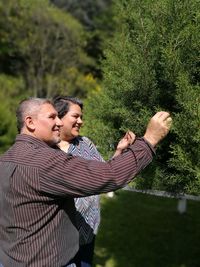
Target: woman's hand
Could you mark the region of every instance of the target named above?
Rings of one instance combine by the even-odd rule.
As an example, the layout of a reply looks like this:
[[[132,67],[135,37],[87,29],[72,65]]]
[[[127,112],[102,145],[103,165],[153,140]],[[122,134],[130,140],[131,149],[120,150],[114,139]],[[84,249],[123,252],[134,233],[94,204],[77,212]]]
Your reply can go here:
[[[124,149],[128,148],[129,145],[133,144],[134,140],[135,142],[136,135],[131,131],[127,131],[127,132],[124,137],[120,140],[118,144],[115,152],[113,156],[114,157],[115,157],[121,154]]]

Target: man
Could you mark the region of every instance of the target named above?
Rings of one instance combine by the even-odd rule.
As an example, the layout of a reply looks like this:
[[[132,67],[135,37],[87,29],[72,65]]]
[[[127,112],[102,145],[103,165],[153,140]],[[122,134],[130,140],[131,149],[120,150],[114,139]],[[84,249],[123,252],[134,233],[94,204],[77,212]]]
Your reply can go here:
[[[78,251],[78,232],[76,228],[74,214],[75,214],[74,197],[88,196],[116,190],[124,186],[142,169],[150,163],[154,154],[154,149],[158,142],[166,136],[170,128],[168,122],[171,116],[166,112],[159,112],[150,120],[143,138],[137,138],[133,145],[125,152],[108,162],[88,161],[78,157],[74,157],[52,147],[60,141],[60,129],[62,123],[50,101],[34,98],[22,101],[17,111],[17,119],[18,129],[20,133],[17,137],[15,143],[0,159],[0,261],[4,267],[57,267],[66,266]]]

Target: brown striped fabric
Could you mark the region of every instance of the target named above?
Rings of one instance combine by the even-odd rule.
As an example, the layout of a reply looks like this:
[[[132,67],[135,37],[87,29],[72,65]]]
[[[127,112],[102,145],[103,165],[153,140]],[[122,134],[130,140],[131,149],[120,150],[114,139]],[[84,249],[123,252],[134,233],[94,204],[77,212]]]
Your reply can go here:
[[[0,158],[0,261],[4,267],[61,267],[68,263],[75,254],[78,249],[78,233],[75,223],[75,215],[74,197],[88,196],[112,191],[120,188],[124,186],[142,169],[151,162],[154,151],[142,138],[137,139],[134,144],[121,155],[107,162],[88,161],[78,157],[73,157],[59,150],[51,148],[44,142],[28,135],[22,134],[17,136],[15,144]]]

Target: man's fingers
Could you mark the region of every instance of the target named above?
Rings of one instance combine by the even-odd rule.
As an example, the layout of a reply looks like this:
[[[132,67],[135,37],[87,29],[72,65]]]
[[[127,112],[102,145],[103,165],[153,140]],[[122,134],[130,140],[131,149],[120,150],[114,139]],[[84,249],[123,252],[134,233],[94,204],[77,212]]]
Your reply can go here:
[[[173,118],[169,117],[165,120],[166,122],[166,124],[168,128],[170,128],[172,124],[172,119]]]
[[[170,117],[170,114],[167,112],[163,112],[160,117],[164,122],[168,117]]]
[[[159,111],[161,112],[157,112],[150,120],[145,133],[144,137],[154,146],[156,146],[168,133],[169,132],[172,121],[172,118],[171,118],[169,113],[164,111]]]
[[[160,119],[164,120],[171,115],[169,113],[164,111],[159,111],[161,112],[157,112],[153,117],[155,119]]]
[[[160,111],[156,113],[153,117],[154,118],[156,118],[157,119],[161,117],[164,111]]]

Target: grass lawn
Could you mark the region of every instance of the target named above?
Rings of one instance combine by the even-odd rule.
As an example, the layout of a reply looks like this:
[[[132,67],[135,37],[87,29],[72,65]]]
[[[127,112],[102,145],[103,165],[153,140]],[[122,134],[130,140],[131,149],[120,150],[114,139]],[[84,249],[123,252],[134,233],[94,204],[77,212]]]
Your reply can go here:
[[[100,228],[97,237],[96,242],[94,264],[95,267],[200,267],[200,202],[192,201],[187,201],[187,212],[181,215],[177,211],[177,199],[173,199],[153,196],[140,193],[135,193],[121,190],[117,192],[114,198],[108,198],[104,196],[102,198],[101,212],[102,216]]]

